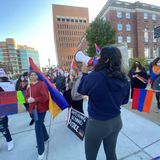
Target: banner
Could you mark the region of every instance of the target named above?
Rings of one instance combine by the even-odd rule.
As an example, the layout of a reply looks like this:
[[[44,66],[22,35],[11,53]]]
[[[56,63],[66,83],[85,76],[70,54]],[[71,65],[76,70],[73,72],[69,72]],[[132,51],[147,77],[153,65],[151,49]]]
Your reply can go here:
[[[0,92],[0,116],[3,116],[17,113],[18,111],[17,99],[16,92],[14,91],[10,91],[12,92]]]
[[[70,130],[74,133],[82,140],[83,140],[85,132],[86,125],[88,118],[87,116],[76,110],[72,108],[70,110],[69,116],[68,123],[67,125]]]

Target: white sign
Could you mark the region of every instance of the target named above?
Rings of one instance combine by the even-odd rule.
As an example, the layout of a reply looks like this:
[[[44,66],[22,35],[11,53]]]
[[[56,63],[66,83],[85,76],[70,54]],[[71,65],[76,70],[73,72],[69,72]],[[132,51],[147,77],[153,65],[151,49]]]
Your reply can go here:
[[[12,82],[0,82],[0,87],[2,87],[4,91],[15,91],[15,84]]]

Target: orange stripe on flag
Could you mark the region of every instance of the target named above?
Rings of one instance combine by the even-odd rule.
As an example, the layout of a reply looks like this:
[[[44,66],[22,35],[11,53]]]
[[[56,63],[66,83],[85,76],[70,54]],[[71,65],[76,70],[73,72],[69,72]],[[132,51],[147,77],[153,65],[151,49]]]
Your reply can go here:
[[[146,96],[143,108],[143,112],[150,112],[151,105],[153,97],[153,94],[156,92],[153,90],[148,90]]]
[[[55,118],[62,110],[61,110],[59,106],[58,108],[58,106],[52,99],[50,95],[50,92],[49,94],[49,110],[53,117]]]

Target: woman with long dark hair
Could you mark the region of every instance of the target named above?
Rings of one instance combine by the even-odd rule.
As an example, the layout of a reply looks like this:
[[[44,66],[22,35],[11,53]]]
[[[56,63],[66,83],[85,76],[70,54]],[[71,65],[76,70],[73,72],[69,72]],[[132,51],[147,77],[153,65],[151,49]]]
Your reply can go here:
[[[103,145],[107,160],[117,160],[116,151],[115,153],[117,138],[119,133],[122,127],[122,123],[120,113],[121,113],[120,108],[121,105],[128,103],[130,88],[129,84],[125,75],[121,69],[121,59],[122,59],[120,51],[117,47],[113,46],[103,47],[100,54],[100,58],[96,66],[95,65],[94,71],[88,74],[89,67],[83,66],[82,70],[83,74],[78,90],[78,92],[84,95],[89,95],[88,107],[88,111],[89,117],[86,128],[85,133],[85,151],[87,160],[96,160],[97,154],[100,146],[103,141]]]
[[[140,62],[136,61],[135,61],[132,66],[128,74],[129,78],[130,78],[131,90],[131,100],[132,102],[133,94],[133,90],[134,88],[138,88],[145,89],[147,87],[148,81],[148,77],[147,73],[145,69],[141,64]]]
[[[156,89],[156,95],[155,93],[156,97],[157,105],[157,110],[156,108],[155,112],[158,113],[160,112],[160,57],[158,57],[154,59],[150,66],[150,70],[151,74],[150,73],[151,77],[150,75],[151,89],[152,87],[155,91]]]
[[[35,130],[37,143],[38,151],[38,160],[42,160],[44,158],[45,154],[45,149],[44,142],[48,140],[49,138],[46,128],[44,124],[44,120],[45,118],[46,112],[49,108],[48,109],[49,104],[49,100],[48,89],[44,82],[40,81],[36,72],[32,71],[31,71],[29,75],[29,77],[32,83],[30,84],[29,85],[26,91],[26,99],[28,104],[29,102],[29,112],[33,114],[33,116],[35,123]]]

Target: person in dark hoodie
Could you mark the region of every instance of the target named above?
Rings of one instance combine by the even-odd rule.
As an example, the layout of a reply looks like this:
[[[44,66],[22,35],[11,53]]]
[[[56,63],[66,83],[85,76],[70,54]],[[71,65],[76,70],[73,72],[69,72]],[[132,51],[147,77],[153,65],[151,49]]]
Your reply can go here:
[[[6,139],[8,151],[11,151],[14,147],[14,143],[10,133],[10,131],[8,127],[8,116],[6,115],[4,116],[0,116],[0,131]],[[5,82],[9,82],[8,77],[0,77],[0,81],[1,83]],[[0,92],[4,92],[4,90],[1,86],[0,84]]]
[[[96,160],[99,148],[103,141],[103,145],[107,160],[117,160],[116,151],[115,153],[116,148],[116,144],[118,135],[122,127],[122,123],[120,113],[121,113],[120,109],[121,105],[128,103],[130,90],[130,86],[125,74],[121,69],[121,59],[122,59],[120,51],[117,47],[113,46],[103,47],[100,54],[100,58],[97,64],[94,68],[94,71],[88,74],[89,67],[83,66],[82,69],[83,75],[80,84],[77,91],[83,95],[88,95],[89,99],[88,104],[88,110],[89,118],[87,122],[85,133],[85,148],[86,160]]]

